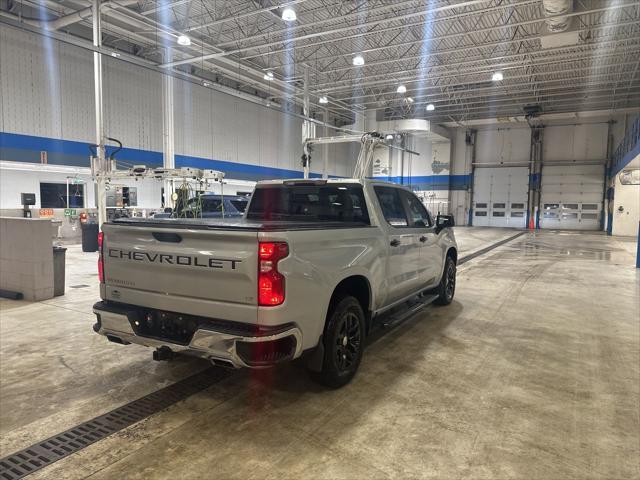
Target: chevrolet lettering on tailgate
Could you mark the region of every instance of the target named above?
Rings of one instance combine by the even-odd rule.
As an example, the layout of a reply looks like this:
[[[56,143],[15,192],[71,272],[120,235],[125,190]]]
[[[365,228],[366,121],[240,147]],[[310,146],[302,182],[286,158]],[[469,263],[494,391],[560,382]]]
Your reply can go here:
[[[169,254],[152,253],[136,251],[127,251],[119,249],[113,249],[109,248],[108,254],[110,258],[126,259],[128,260],[153,263],[188,266],[193,266],[209,268],[228,269],[235,270],[237,264],[241,263],[241,260],[229,259],[221,259],[209,257],[202,257],[185,255]]]

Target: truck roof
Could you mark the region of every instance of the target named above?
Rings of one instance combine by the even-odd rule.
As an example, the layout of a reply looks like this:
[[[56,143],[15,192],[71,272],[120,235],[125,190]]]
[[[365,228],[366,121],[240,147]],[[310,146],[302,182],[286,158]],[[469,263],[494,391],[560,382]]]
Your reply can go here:
[[[267,185],[297,185],[306,184],[310,185],[313,184],[317,185],[330,184],[343,184],[347,183],[349,184],[358,183],[363,185],[372,184],[384,184],[399,187],[405,186],[395,183],[380,179],[345,178],[329,178],[329,179],[313,178],[308,179],[296,178],[292,179],[261,180],[257,182],[256,186]]]

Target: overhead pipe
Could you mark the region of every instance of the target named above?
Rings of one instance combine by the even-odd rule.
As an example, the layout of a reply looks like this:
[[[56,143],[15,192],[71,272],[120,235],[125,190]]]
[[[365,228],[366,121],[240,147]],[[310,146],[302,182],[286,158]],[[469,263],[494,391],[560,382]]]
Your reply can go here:
[[[86,20],[91,20],[93,9],[93,5],[75,12],[61,17],[55,20],[47,22],[43,22],[43,27],[48,29],[55,30],[61,29],[73,24]],[[115,1],[110,1],[100,4],[99,7],[102,14],[106,13],[111,10],[113,10],[137,3],[137,0],[120,0],[116,3]]]
[[[545,22],[549,31],[553,33],[558,33],[566,31],[572,23],[573,17],[567,16],[573,12],[573,0],[543,0],[543,10],[546,18]]]

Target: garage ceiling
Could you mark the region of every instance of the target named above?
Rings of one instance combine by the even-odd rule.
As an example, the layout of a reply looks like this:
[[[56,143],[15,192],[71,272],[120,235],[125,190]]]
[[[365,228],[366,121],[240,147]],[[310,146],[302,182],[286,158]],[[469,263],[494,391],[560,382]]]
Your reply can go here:
[[[376,108],[380,118],[425,118],[437,122],[458,122],[474,119],[521,115],[525,105],[540,105],[544,113],[575,112],[640,106],[640,1],[573,0],[568,31],[551,34],[542,0],[402,1],[383,0],[357,1],[315,0],[272,1],[220,0],[179,0],[145,1],[120,0],[103,2],[102,8],[106,46],[150,60],[162,68],[183,71],[205,82],[218,82],[277,103],[301,102],[304,70],[309,72],[313,109],[328,108],[338,123],[349,123],[356,111]],[[38,7],[38,0],[2,1],[0,20],[20,22],[34,28],[55,30],[78,37],[91,38],[91,3],[87,0],[42,0],[44,7]],[[280,18],[285,7],[294,9],[298,20],[287,23]],[[180,34],[189,37],[191,44],[185,47],[176,43]],[[353,66],[353,58],[359,53],[365,59],[363,66]],[[495,72],[503,73],[503,81],[491,81]],[[330,102],[322,106],[317,100],[324,95]],[[405,94],[396,92],[401,84],[406,88]],[[431,104],[436,108],[427,112],[426,105]]]

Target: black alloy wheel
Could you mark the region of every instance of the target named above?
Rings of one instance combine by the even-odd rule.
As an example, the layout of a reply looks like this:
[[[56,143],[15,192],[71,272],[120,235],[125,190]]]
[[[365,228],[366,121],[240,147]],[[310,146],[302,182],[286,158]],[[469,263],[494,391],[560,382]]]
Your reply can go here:
[[[362,307],[357,299],[351,296],[345,296],[335,303],[329,314],[322,339],[324,352],[322,367],[319,372],[310,372],[313,378],[320,383],[331,388],[338,388],[348,384],[355,375],[360,363],[363,353],[365,333],[365,316]]]

